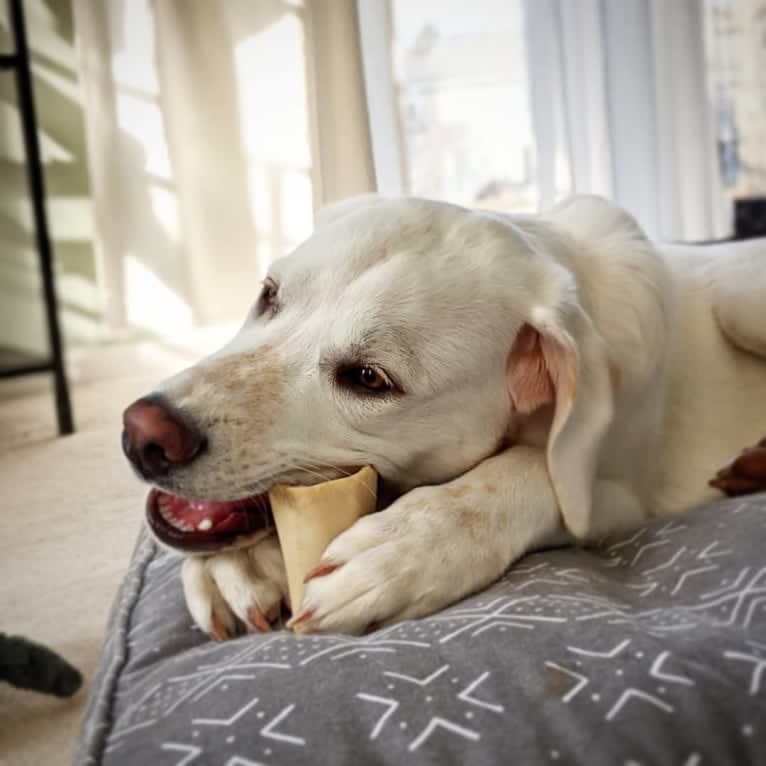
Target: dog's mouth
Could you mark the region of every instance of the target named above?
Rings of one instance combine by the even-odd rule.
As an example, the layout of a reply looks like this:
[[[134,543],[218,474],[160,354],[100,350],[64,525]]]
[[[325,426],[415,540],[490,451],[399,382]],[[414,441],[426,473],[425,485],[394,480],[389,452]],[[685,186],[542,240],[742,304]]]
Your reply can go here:
[[[146,510],[147,523],[152,531],[161,542],[176,549],[191,553],[214,552],[222,548],[251,543],[256,535],[274,529],[274,521],[267,493],[233,501],[203,501],[189,499],[153,488],[147,497]]]

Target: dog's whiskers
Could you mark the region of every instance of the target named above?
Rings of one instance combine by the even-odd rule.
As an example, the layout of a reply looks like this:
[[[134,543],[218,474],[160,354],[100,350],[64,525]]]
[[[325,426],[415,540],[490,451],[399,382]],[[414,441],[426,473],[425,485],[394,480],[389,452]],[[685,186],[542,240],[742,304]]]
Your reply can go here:
[[[340,477],[347,478],[353,478],[356,482],[362,481],[354,473],[338,465],[323,460],[299,458],[297,462],[289,461],[278,462],[263,471],[264,476],[279,477],[275,483],[289,482],[293,475],[300,474],[308,475],[318,478],[322,483],[330,481]],[[244,484],[239,488],[242,494],[262,495],[271,482],[262,479]],[[372,497],[376,496],[374,491],[365,484],[366,489]],[[258,503],[265,502],[259,496]]]
[[[331,478],[326,474],[316,470],[313,470],[304,463],[304,464],[293,465],[293,470],[300,471],[310,474],[319,478],[324,482],[331,480]]]
[[[303,464],[319,469],[323,467],[339,472],[344,476],[352,476],[351,472],[335,464],[324,461],[319,461],[315,459],[311,461],[304,460]]]
[[[332,469],[341,473],[347,478],[352,479],[357,482],[363,482],[354,472],[354,474],[338,466],[322,461],[325,467]],[[363,484],[367,492],[374,498],[376,498],[376,493],[372,490],[365,484]],[[319,465],[314,467],[320,467]]]

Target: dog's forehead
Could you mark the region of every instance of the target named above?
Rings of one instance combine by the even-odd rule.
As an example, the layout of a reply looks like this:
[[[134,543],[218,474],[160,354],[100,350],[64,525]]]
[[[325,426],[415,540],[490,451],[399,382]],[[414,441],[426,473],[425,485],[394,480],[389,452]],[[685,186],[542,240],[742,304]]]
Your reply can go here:
[[[373,354],[393,352],[428,355],[428,348],[442,348],[448,336],[470,356],[469,350],[483,347],[474,337],[494,321],[484,306],[501,289],[491,277],[494,262],[510,244],[505,225],[486,215],[444,203],[416,200],[398,200],[375,204],[320,226],[311,238],[273,266],[272,275],[280,285],[284,309],[278,331],[319,353],[359,349],[359,357],[371,349]]]
[[[433,252],[441,248],[462,215],[467,212],[455,206],[419,200],[387,200],[343,216],[319,227],[312,236],[277,265],[285,281],[308,281],[315,285],[317,280],[341,289],[365,273],[405,253],[414,257]]]

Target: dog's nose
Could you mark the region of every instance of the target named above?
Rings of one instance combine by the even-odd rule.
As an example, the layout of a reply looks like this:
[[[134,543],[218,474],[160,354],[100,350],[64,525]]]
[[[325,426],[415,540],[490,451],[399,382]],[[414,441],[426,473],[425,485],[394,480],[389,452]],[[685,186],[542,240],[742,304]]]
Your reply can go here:
[[[125,454],[138,471],[147,479],[151,479],[167,475],[172,468],[188,464],[200,453],[204,446],[204,439],[196,428],[188,422],[161,397],[153,396],[137,400],[126,409],[123,415],[122,447]]]

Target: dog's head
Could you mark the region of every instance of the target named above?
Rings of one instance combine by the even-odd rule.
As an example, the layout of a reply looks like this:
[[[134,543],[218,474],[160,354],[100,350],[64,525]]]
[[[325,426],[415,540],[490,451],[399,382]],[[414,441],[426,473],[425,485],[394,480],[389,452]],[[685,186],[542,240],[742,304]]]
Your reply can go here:
[[[264,534],[269,522],[267,492],[275,483],[310,484],[336,478],[368,463],[375,467],[388,494],[399,494],[416,486],[444,482],[466,471],[513,439],[524,417],[548,411],[547,430],[565,435],[566,423],[576,416],[575,385],[582,366],[575,335],[589,334],[575,298],[571,276],[549,253],[563,246],[546,226],[529,221],[522,223],[433,201],[361,199],[340,205],[322,219],[314,235],[290,255],[274,263],[251,312],[234,339],[220,351],[170,379],[125,411],[124,450],[138,472],[157,487],[150,495],[148,516],[153,530],[164,542],[185,550],[213,550]],[[581,493],[590,467],[585,464],[584,475],[565,483],[564,493]],[[562,437],[566,453],[589,447]],[[549,445],[549,460],[556,464],[555,445]]]

